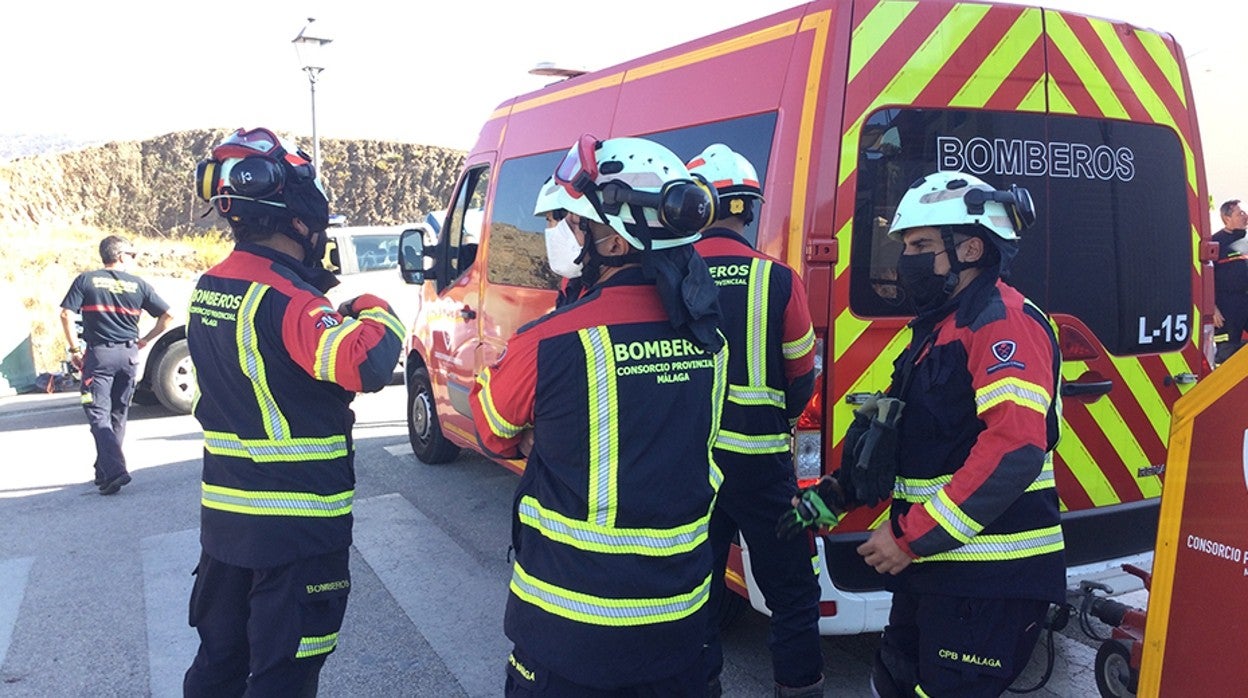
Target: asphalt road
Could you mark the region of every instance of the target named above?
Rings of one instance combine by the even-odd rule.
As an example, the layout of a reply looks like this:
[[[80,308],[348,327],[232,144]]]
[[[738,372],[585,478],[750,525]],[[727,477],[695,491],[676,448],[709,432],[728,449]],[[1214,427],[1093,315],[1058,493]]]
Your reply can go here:
[[[135,407],[125,446],[134,481],[114,497],[101,497],[91,483],[94,448],[75,394],[0,398],[0,696],[176,696],[198,640],[185,621],[192,569],[197,559],[201,434],[193,417],[169,415],[158,407]],[[404,387],[394,386],[356,400],[357,485],[352,595],[340,643],[322,673],[321,696],[499,696],[508,644],[501,630],[508,578],[509,507],[516,476],[481,457],[466,453],[451,464],[432,466],[417,461],[407,444]],[[765,617],[749,611],[726,632],[725,696],[770,696],[771,684]],[[866,696],[870,661],[879,638],[876,634],[827,638],[823,642],[828,695]],[[1054,676],[1037,696],[1096,696],[1092,670],[1094,648],[1059,634]],[[1043,670],[1046,651],[1039,647],[1019,685],[1033,685]]]

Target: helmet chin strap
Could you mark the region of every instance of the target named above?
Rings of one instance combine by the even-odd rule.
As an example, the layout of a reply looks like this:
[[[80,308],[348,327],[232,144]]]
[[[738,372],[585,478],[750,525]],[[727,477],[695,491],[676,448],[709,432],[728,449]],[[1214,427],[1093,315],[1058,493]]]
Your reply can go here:
[[[952,228],[944,225],[941,229],[941,236],[950,266],[950,270],[945,276],[942,291],[945,298],[951,297],[961,279],[960,274],[963,270],[972,266],[964,264],[957,256],[957,245],[954,241]]]

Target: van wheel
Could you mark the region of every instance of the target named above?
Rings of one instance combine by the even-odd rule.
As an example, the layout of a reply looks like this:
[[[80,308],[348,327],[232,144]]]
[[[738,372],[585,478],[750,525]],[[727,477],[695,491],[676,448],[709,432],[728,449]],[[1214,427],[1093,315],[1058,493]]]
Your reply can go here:
[[[451,443],[443,436],[436,410],[436,405],[427,368],[421,368],[412,372],[408,393],[409,397],[408,414],[409,439],[413,451],[419,460],[427,464],[445,463],[455,459],[460,452],[460,448]]]
[[[186,339],[179,339],[168,345],[156,366],[156,373],[151,382],[153,392],[160,403],[176,414],[187,414],[191,412],[197,384]]]

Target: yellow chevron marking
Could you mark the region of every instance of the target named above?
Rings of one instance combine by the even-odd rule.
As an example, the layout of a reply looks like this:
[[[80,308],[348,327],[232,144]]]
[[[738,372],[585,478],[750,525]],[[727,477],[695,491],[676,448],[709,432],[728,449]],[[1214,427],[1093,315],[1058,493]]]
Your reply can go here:
[[[1145,49],[1149,53],[1180,100],[1185,109],[1188,107],[1187,95],[1184,89],[1181,71],[1170,46],[1162,36],[1153,32],[1142,30],[1136,30],[1136,35]]]
[[[1148,418],[1160,441],[1165,444],[1167,439],[1170,420],[1170,411],[1161,396],[1157,387],[1148,376],[1138,358],[1134,357],[1111,357],[1112,362],[1124,380],[1130,393],[1138,402]]]
[[[1053,79],[1052,75],[1049,74],[1046,81],[1049,88],[1049,112],[1056,114],[1075,114],[1076,110],[1059,86]]]
[[[849,270],[850,262],[851,243],[853,226],[853,219],[851,216],[842,226],[840,230],[836,233],[836,237],[838,244],[838,251],[837,260],[834,270],[834,274],[836,283],[840,283],[843,274]]]
[[[1047,103],[1045,89],[1047,78],[1042,75],[1033,85],[1018,107],[1018,111],[1044,112],[1047,108]]]
[[[1026,54],[1040,37],[1042,32],[1040,9],[1032,8],[1023,11],[1015,22],[950,102],[949,106],[957,108],[982,108],[1012,74]]]
[[[1173,118],[1157,94],[1155,88],[1149,82],[1131,57],[1112,23],[1105,21],[1091,20],[1091,27],[1100,39],[1110,57],[1118,68],[1132,92],[1152,119],[1157,123],[1174,126]]]
[[[1087,449],[1071,426],[1063,419],[1061,438],[1056,448],[1057,453],[1090,499],[1095,507],[1120,503],[1122,500],[1103,473],[1096,465]]]
[[[904,104],[912,102],[941,70],[957,48],[964,42],[990,9],[988,5],[957,4],[953,6],[932,32],[920,45],[883,90],[867,113],[883,100],[896,104]]]
[[[904,20],[917,6],[917,2],[882,2],[873,8],[854,31],[851,37],[851,48],[847,80],[852,82],[871,58],[875,56]]]
[[[1196,369],[1190,366],[1180,350],[1174,352],[1168,352],[1160,355],[1161,360],[1166,367],[1169,375],[1173,376],[1183,373],[1197,373]],[[1177,384],[1177,386],[1181,394],[1185,394],[1196,385],[1193,383]],[[1193,326],[1198,329],[1201,325],[1197,322]],[[1166,414],[1169,415],[1169,409]]]
[[[1151,461],[1147,457],[1119,412],[1110,399],[1102,398],[1086,404],[1085,408],[1109,441],[1128,473],[1139,489],[1142,496],[1151,498],[1160,494],[1159,480],[1154,476],[1142,479],[1138,478],[1135,468],[1150,465]],[[1062,372],[1067,380],[1073,380],[1082,374],[1082,370],[1076,371],[1067,370],[1065,365]],[[1063,439],[1075,432],[1071,429],[1063,432]],[[1102,468],[1111,467],[1107,464],[1101,464]]]
[[[1056,12],[1046,12],[1047,30],[1052,46],[1059,51],[1067,60],[1083,85],[1104,115],[1110,118],[1127,119],[1128,115],[1108,81],[1068,25],[1064,16]]]

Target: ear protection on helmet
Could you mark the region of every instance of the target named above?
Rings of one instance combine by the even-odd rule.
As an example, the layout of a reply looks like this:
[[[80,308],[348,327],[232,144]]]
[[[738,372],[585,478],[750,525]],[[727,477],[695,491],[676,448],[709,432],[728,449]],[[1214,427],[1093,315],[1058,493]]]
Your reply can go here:
[[[256,199],[272,199],[282,193],[287,183],[287,168],[277,161],[267,157],[257,156],[242,158],[229,158],[222,162],[210,159],[202,160],[196,166],[196,193],[202,200],[211,201],[223,194]],[[288,163],[291,177],[296,183],[305,182],[314,179],[313,167],[309,164],[296,165]]]
[[[717,194],[702,181],[691,179],[678,179],[665,182],[659,192],[646,192],[633,189],[623,182],[612,181],[600,186],[602,205],[605,213],[618,216],[622,205],[628,204],[636,206],[655,209],[658,213],[659,222],[668,230],[679,235],[686,235],[700,231],[715,220]]]
[[[978,188],[972,188],[965,194],[964,199],[968,213],[974,215],[980,215],[984,213],[984,204],[989,201],[1001,203],[1010,217],[1015,232],[1020,233],[1032,225],[1036,219],[1036,213],[1033,200],[1028,190],[1011,184],[1009,191],[997,190],[989,191]]]

